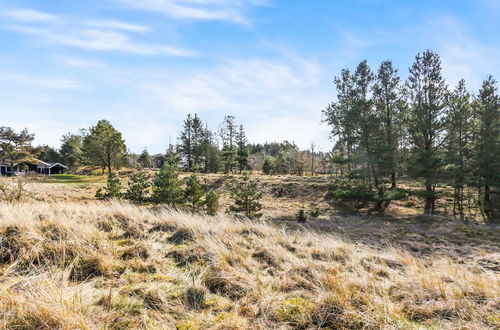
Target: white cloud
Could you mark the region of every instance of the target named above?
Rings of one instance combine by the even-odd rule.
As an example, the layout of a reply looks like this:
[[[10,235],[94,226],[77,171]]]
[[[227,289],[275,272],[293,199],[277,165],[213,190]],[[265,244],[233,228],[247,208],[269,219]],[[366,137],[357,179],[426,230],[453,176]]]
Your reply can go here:
[[[0,81],[6,82],[10,84],[17,83],[23,86],[32,86],[51,89],[70,90],[78,89],[82,87],[81,83],[77,80],[64,78],[42,78],[33,76],[18,74],[0,74]]]
[[[68,46],[99,51],[118,51],[143,55],[166,55],[184,57],[189,57],[196,56],[196,53],[190,50],[176,47],[156,44],[149,44],[134,42],[127,34],[115,31],[98,29],[83,29],[79,28],[57,29],[44,28],[16,25],[4,25],[3,27],[14,31],[39,37],[48,42]]]
[[[47,13],[31,9],[16,9],[14,10],[10,10],[2,12],[1,14],[10,18],[17,21],[29,23],[39,22],[48,23],[57,23],[62,21],[62,18],[60,16]]]
[[[97,20],[95,21],[89,21],[85,23],[86,25],[99,28],[111,29],[115,30],[119,30],[131,32],[144,33],[149,32],[151,29],[147,26],[117,21],[109,20]]]
[[[482,80],[486,78],[488,74],[496,75],[500,74],[498,70],[500,63],[500,44],[498,40],[486,43],[478,40],[471,35],[468,25],[452,16],[442,16],[429,20],[423,25],[419,31],[426,40],[429,45],[441,56],[442,60],[443,74],[451,88],[454,88],[461,78],[465,79],[469,89],[476,90],[480,87]]]
[[[116,0],[133,8],[158,12],[167,15],[171,17],[198,20],[214,20],[227,21],[239,23],[249,23],[244,14],[245,9],[249,6],[262,5],[267,4],[267,1],[261,0]]]
[[[134,100],[152,112],[156,109],[169,114],[180,125],[182,117],[188,113],[198,113],[203,119],[208,118],[213,129],[225,115],[234,115],[238,121],[247,127],[249,139],[255,142],[261,142],[287,139],[295,141],[300,147],[308,147],[313,139],[325,149],[329,148],[327,127],[321,126],[321,110],[330,100],[330,78],[323,76],[323,72],[316,62],[302,58],[292,59],[287,58],[280,61],[274,61],[259,59],[242,59],[229,61],[210,69],[190,73],[184,72],[180,75],[173,72],[166,72],[150,75],[146,72],[142,72],[142,76],[146,83],[136,84],[137,79],[131,78],[136,90]]]

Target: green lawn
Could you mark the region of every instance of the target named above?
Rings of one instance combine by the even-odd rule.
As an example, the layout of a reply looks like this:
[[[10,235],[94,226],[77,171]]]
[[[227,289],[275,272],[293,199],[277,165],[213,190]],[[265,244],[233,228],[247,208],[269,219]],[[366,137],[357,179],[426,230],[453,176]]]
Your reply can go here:
[[[64,174],[59,175],[51,175],[40,182],[45,183],[73,183],[77,184],[94,183],[106,183],[106,177],[102,176],[90,176],[78,175]]]

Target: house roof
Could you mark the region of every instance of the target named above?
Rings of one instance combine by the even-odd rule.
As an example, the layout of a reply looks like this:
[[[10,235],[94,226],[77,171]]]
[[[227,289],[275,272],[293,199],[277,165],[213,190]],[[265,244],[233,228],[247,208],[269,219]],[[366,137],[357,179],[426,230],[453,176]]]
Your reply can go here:
[[[38,159],[35,159],[35,163],[38,165],[44,165],[44,167],[49,168],[51,168],[58,165],[64,168],[68,168],[68,167],[58,162],[52,163],[42,161]],[[8,159],[3,159],[3,162],[0,161],[0,166],[10,166],[10,160]],[[14,163],[14,165],[17,165],[19,163]],[[28,162],[31,164],[34,164],[30,162]]]

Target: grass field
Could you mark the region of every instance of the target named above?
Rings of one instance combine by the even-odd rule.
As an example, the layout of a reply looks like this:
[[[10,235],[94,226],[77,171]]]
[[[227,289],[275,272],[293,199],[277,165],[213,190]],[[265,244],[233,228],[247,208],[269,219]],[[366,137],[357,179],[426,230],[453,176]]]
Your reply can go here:
[[[221,212],[216,218],[171,210],[153,205],[136,206],[125,203],[95,201],[94,195],[104,177],[62,175],[36,180],[28,184],[29,196],[22,204],[0,204],[0,328],[16,329],[223,329],[498,329],[500,325],[500,229],[482,224],[464,224],[444,216],[426,217],[419,215],[418,200],[399,201],[385,214],[365,215],[328,198],[328,177],[255,176],[263,193],[263,219],[258,221],[242,220]],[[221,192],[223,211],[231,202],[227,191],[240,177],[236,175],[202,175],[201,180],[206,186]],[[304,225],[296,223],[294,214],[299,207],[320,209],[320,216],[309,218]],[[122,181],[126,187],[126,176],[122,174]]]
[[[64,174],[59,175],[52,175],[38,182],[45,183],[55,183],[76,184],[80,184],[101,183],[106,183],[106,176],[88,176],[82,175]]]

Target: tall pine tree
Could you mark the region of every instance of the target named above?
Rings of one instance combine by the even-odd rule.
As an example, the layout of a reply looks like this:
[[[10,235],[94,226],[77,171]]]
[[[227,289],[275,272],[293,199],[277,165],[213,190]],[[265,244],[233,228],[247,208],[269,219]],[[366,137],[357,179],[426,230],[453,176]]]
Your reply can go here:
[[[425,193],[425,201],[424,214],[432,214],[435,210],[436,190],[442,164],[440,149],[445,141],[445,135],[446,121],[445,114],[447,102],[447,87],[441,73],[441,61],[439,55],[427,49],[423,54],[418,53],[410,70],[410,74],[407,83],[409,94],[409,104],[408,125],[412,149],[411,167],[413,176],[424,179]]]

